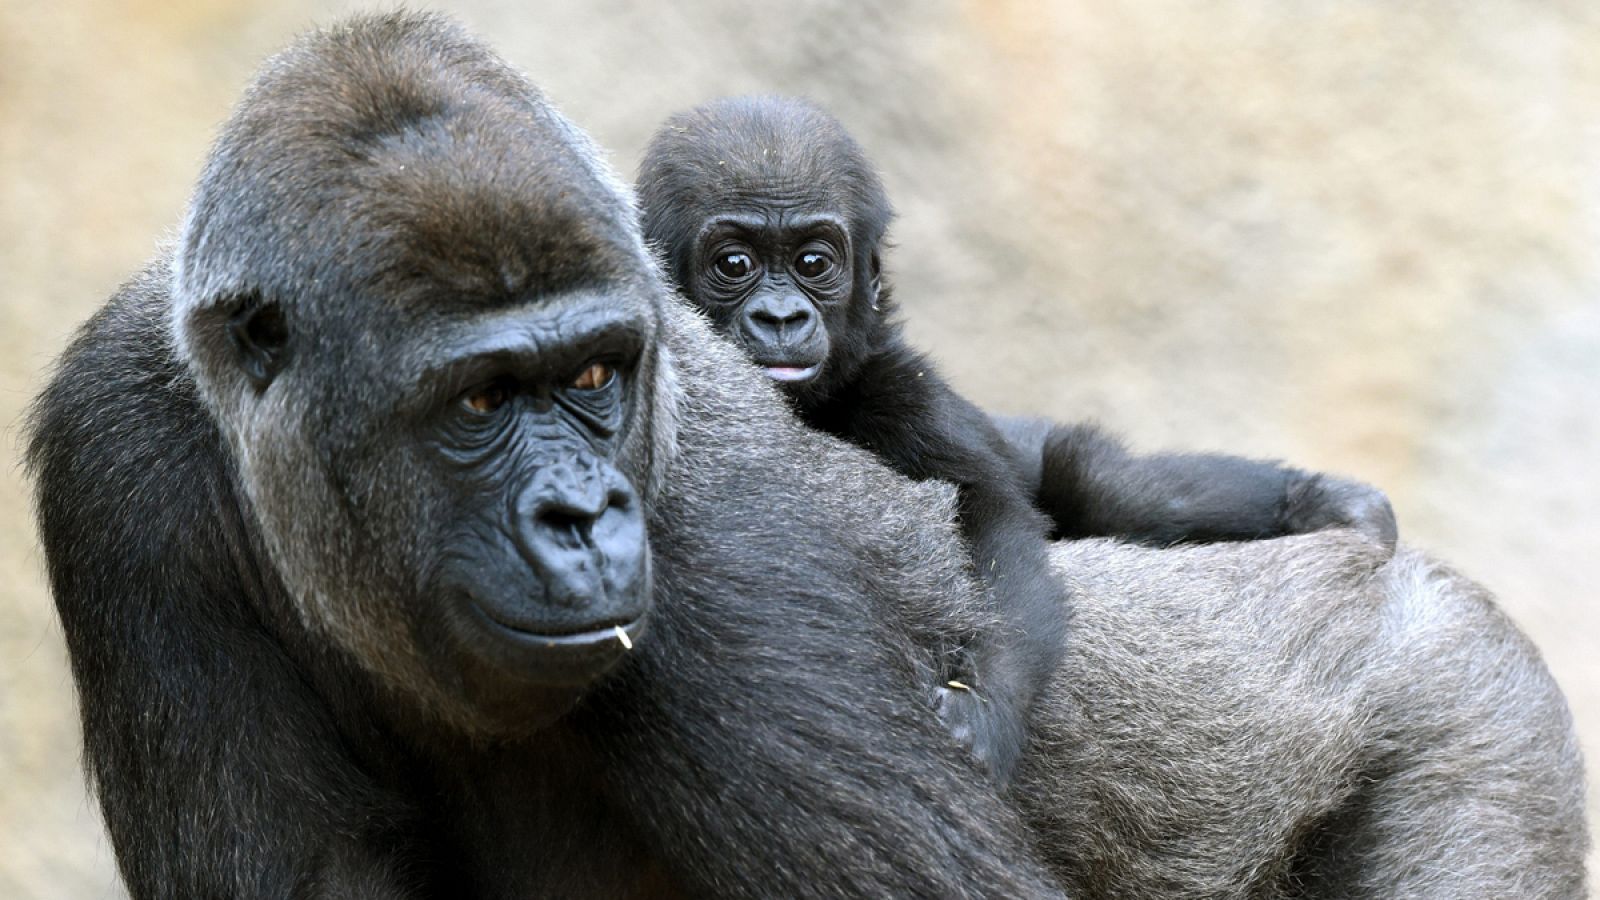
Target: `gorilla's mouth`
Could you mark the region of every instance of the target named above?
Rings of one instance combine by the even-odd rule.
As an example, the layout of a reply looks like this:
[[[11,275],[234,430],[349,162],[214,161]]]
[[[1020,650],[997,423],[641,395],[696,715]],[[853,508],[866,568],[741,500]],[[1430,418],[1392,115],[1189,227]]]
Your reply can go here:
[[[821,363],[805,367],[783,366],[764,366],[763,369],[769,378],[775,381],[787,383],[798,383],[807,381],[815,377],[821,369]]]
[[[577,630],[547,631],[505,621],[480,605],[475,607],[486,624],[519,641],[524,641],[541,648],[576,647],[613,641],[622,645],[622,649],[632,649],[633,642],[644,632],[644,616],[629,620],[602,620],[593,626]]]
[[[648,615],[642,612],[635,618],[599,618],[589,622],[554,625],[536,624],[497,614],[483,604],[469,601],[470,619],[475,620],[478,637],[472,641],[477,651],[522,679],[550,685],[584,686],[609,670],[630,652],[645,633]]]

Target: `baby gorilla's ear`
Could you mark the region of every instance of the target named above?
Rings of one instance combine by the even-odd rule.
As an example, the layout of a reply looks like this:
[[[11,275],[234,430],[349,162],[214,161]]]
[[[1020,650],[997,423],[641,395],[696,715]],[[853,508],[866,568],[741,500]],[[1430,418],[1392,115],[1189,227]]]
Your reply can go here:
[[[878,300],[881,288],[881,275],[882,269],[879,251],[875,250],[870,254],[868,271],[869,275],[870,302],[873,309],[877,310],[879,306]]]

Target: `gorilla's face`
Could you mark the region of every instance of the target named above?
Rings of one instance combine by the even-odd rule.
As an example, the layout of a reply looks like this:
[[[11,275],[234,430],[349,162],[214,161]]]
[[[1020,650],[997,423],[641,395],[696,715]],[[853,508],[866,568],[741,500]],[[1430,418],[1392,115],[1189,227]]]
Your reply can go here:
[[[419,566],[416,604],[429,647],[446,652],[442,663],[454,668],[462,655],[522,681],[582,687],[613,665],[642,630],[649,597],[649,563],[640,493],[618,467],[620,441],[638,392],[643,345],[650,328],[612,289],[578,291],[488,310],[455,324],[445,341],[436,329],[406,355],[418,361],[393,417],[350,459],[349,471],[363,470],[362,458],[373,450],[376,473],[414,472],[398,483],[384,474],[371,490],[401,492],[396,501],[416,500],[420,505],[399,515],[429,531],[428,544],[414,548]]]
[[[803,407],[827,397],[853,377],[888,321],[880,260],[881,243],[892,215],[881,182],[862,152],[837,120],[804,100],[770,97],[731,97],[717,100],[670,118],[647,145],[638,180],[646,239],[661,252],[683,294]]]
[[[563,711],[581,689],[615,665],[642,634],[650,597],[650,569],[635,440],[648,419],[646,390],[651,376],[649,295],[622,281],[548,293],[536,283],[493,297],[464,298],[459,280],[447,287],[423,277],[423,284],[387,293],[383,320],[319,327],[287,315],[283,346],[267,352],[247,328],[228,343],[242,370],[271,353],[286,361],[248,401],[238,446],[247,487],[288,582],[315,624],[335,631],[364,660],[410,685],[419,663],[431,679],[497,719],[525,720],[531,710]]]
[[[178,258],[178,337],[236,459],[239,475],[281,579],[309,626],[330,634],[365,666],[464,728],[496,734],[539,726],[566,710],[585,688],[614,667],[641,636],[651,599],[644,505],[671,428],[658,380],[655,334],[665,290],[642,245],[628,199],[575,130],[533,97],[514,95],[521,82],[497,69],[480,77],[512,93],[481,89],[450,105],[412,94],[355,98],[382,108],[298,122],[305,83],[288,85],[285,104],[258,103],[229,127],[194,202]],[[393,133],[373,135],[374,120]]]
[[[273,303],[282,318],[280,344],[235,311],[226,348],[239,370],[266,369],[270,380],[241,392],[236,444],[244,481],[286,580],[313,624],[330,629],[370,665],[411,686],[424,668],[428,679],[498,718],[525,719],[531,709],[564,710],[581,689],[615,665],[642,632],[649,603],[650,571],[641,487],[645,482],[636,445],[647,425],[654,325],[648,271],[632,279],[586,278],[584,287],[551,286],[532,270],[508,290],[499,271],[490,279],[408,270],[395,284],[377,278],[370,297],[352,296],[320,321]]]
[[[848,223],[833,210],[794,210],[794,198],[758,191],[745,205],[749,212],[725,212],[707,217],[692,245],[686,294],[724,333],[730,334],[771,378],[784,384],[801,385],[819,376],[830,353],[830,330],[837,330],[853,284]]]

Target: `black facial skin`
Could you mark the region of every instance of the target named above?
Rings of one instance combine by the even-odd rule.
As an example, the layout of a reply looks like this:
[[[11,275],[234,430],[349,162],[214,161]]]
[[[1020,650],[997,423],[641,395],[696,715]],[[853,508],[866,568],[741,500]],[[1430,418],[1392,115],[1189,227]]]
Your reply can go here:
[[[461,548],[443,558],[425,589],[458,604],[447,619],[465,648],[480,655],[491,651],[480,642],[495,641],[509,668],[554,683],[587,686],[626,653],[618,629],[638,639],[649,603],[649,563],[641,501],[616,464],[618,434],[630,396],[630,375],[637,365],[642,335],[637,323],[617,315],[604,297],[594,296],[561,319],[561,330],[542,320],[517,323],[498,317],[420,383],[418,395],[447,399],[443,407],[426,410],[428,442],[437,454],[439,477],[461,501],[449,546]]]
[[[829,311],[848,302],[852,290],[851,262],[847,222],[835,215],[786,216],[780,208],[762,207],[747,215],[730,214],[707,221],[699,237],[696,258],[703,261],[689,276],[695,279],[691,291],[721,329],[738,334],[753,359],[775,380],[799,384],[817,376],[829,354],[829,329],[822,324]]]
[[[975,629],[979,614],[951,531],[920,511],[912,486],[800,426],[693,314],[674,306],[638,232],[630,199],[583,136],[484,46],[433,16],[365,17],[307,37],[268,63],[212,148],[177,246],[119,291],[80,333],[35,405],[28,454],[44,551],[81,702],[86,761],[129,894],[135,898],[759,898],[1063,896],[1034,854],[1019,816],[957,757],[923,705],[932,663],[904,649]],[[901,496],[902,516],[863,523],[841,496]]]
[[[880,261],[891,212],[882,185],[859,146],[830,115],[800,100],[755,97],[719,100],[669,119],[647,147],[638,181],[646,238],[661,251],[686,296],[783,388],[807,424],[867,448],[908,476],[953,481],[960,489],[961,524],[1005,626],[991,634],[973,635],[967,653],[935,688],[935,703],[957,737],[1005,784],[1021,754],[1028,708],[1056,661],[1067,616],[1066,597],[1048,569],[1045,537],[1112,536],[1154,544],[1268,537],[1338,525],[1355,525],[1392,550],[1396,535],[1393,513],[1382,493],[1366,486],[1264,463],[1211,455],[1134,456],[1094,427],[1019,421],[996,424],[947,385],[927,358],[904,342]]]

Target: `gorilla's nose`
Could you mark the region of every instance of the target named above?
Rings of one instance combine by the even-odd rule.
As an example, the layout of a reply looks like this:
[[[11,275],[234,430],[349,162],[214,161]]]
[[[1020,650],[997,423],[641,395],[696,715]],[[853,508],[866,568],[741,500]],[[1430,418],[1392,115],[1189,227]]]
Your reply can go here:
[[[645,566],[646,552],[642,511],[630,484],[613,468],[598,461],[565,461],[545,466],[518,502],[518,541],[526,559],[542,580],[546,602],[557,607],[582,608],[604,603],[627,606]]]
[[[625,502],[624,498],[613,496],[610,492],[598,491],[575,494],[562,493],[536,499],[530,516],[532,527],[541,532],[544,538],[571,547],[593,542],[593,524],[615,503]]]
[[[761,298],[752,304],[748,315],[752,329],[762,339],[768,343],[781,345],[802,343],[809,338],[816,328],[816,321],[810,301],[800,296],[786,295]]]
[[[519,498],[519,518],[533,526],[557,536],[581,541],[589,538],[593,525],[611,506],[629,503],[631,496],[625,481],[614,481],[598,459],[558,459],[542,466]]]

